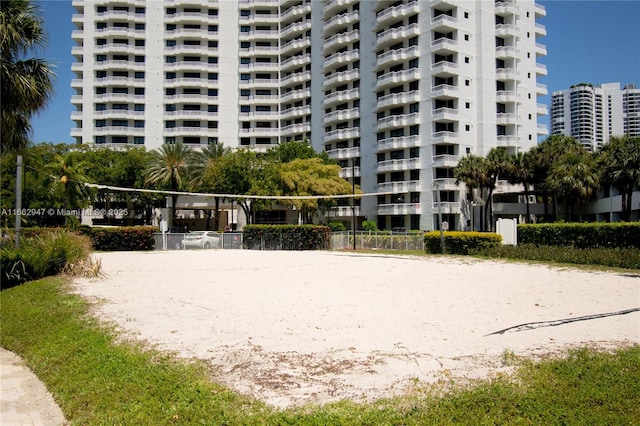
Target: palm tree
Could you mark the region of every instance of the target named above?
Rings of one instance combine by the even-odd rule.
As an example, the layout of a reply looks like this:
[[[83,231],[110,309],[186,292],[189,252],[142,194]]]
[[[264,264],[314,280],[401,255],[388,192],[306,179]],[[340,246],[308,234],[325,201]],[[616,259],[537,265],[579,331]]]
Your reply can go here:
[[[570,221],[572,217],[575,213],[572,208],[575,203],[577,206],[579,221],[582,221],[582,208],[583,204],[591,199],[599,189],[601,180],[600,171],[595,156],[580,146],[569,150],[559,157],[557,162],[553,166],[547,180],[550,187],[553,188],[563,196],[564,200],[565,221]]]
[[[453,173],[457,183],[462,182],[465,184],[468,194],[467,198],[471,206],[470,208],[473,208],[474,196],[474,190],[478,188],[481,198],[486,187],[488,187],[489,183],[487,171],[487,160],[483,157],[472,155],[467,155],[461,159],[454,169]]]
[[[493,199],[492,194],[496,187],[498,180],[507,178],[509,167],[509,157],[507,151],[503,148],[492,148],[487,155],[486,160],[487,164],[488,192],[487,199],[488,203],[485,206],[485,213],[487,221],[487,229],[494,231],[493,208]]]
[[[33,114],[45,106],[52,95],[54,74],[47,62],[39,58],[22,58],[35,49],[44,47],[46,40],[39,8],[29,0],[2,0],[0,4],[0,51],[1,59],[0,84],[1,113],[0,150],[21,151],[28,143],[28,137],[31,130],[30,120]]]
[[[208,183],[206,179],[207,170],[214,166],[219,160],[231,151],[229,147],[224,147],[223,143],[211,144],[194,154],[193,162],[190,173],[192,178],[189,184],[190,188],[195,191],[203,190],[207,191],[213,189]],[[219,207],[220,197],[214,197],[215,206],[214,217],[214,222],[217,230],[219,223]],[[209,230],[209,221],[211,217],[211,212],[207,210],[207,218],[206,229]]]
[[[535,178],[534,163],[534,156],[531,151],[524,153],[520,152],[510,158],[509,168],[507,174],[507,180],[513,184],[522,184],[523,186],[526,200],[526,212],[525,223],[528,223],[530,219],[530,209],[529,198],[530,190]]]
[[[143,174],[145,178],[145,183],[154,185],[159,188],[177,191],[184,189],[188,181],[189,171],[193,162],[194,154],[191,149],[179,142],[175,144],[165,144],[156,150],[152,151],[150,160]],[[172,194],[172,204],[170,216],[172,223],[175,218],[176,208],[177,194]]]
[[[624,221],[629,221],[631,217],[632,203],[632,197],[634,186],[640,187],[640,138],[632,138],[628,136],[622,137],[612,137],[607,145],[603,146],[599,153],[603,171],[604,183],[615,187],[620,191],[622,198],[622,210],[621,219]]]
[[[85,173],[88,167],[86,163],[77,160],[75,153],[71,152],[64,154],[55,154],[52,162],[47,165],[47,169],[55,178],[53,190],[62,192],[64,208],[67,212],[74,209],[80,209],[86,206],[90,198],[90,189],[84,184],[88,181]],[[65,214],[64,226],[68,225],[68,215]]]

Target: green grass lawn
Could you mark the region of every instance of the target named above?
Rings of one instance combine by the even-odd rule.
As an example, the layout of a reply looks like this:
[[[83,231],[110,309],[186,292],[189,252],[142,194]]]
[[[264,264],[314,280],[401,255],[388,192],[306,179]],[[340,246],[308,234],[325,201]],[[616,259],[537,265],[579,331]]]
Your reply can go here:
[[[501,376],[462,387],[444,383],[433,385],[416,382],[415,389],[406,395],[363,405],[345,401],[325,405],[278,410],[210,381],[205,363],[182,361],[134,342],[123,342],[112,329],[99,323],[88,314],[88,305],[82,298],[69,292],[63,278],[45,278],[0,292],[1,346],[19,354],[53,394],[71,425],[369,425],[521,424],[640,425],[640,346],[625,348],[612,353],[603,353],[587,349],[571,351],[564,358],[537,362],[511,360],[520,366],[512,377]]]

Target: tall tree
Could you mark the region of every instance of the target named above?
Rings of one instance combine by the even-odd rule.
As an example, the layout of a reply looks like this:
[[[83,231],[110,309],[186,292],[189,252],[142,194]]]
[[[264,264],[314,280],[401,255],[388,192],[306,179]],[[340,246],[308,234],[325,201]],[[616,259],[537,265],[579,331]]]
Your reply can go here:
[[[278,169],[279,181],[282,194],[290,196],[304,196],[339,195],[350,194],[353,190],[351,183],[339,176],[340,166],[333,164],[324,164],[322,158],[308,158],[304,159],[295,159],[287,163],[279,165]],[[283,202],[294,207],[299,211],[304,222],[309,222],[318,211],[319,199],[297,199]]]
[[[465,184],[467,192],[467,196],[470,207],[471,210],[473,208],[475,197],[474,191],[477,190],[479,192],[478,196],[484,200],[484,194],[489,184],[487,169],[488,167],[486,159],[484,157],[473,155],[467,155],[461,159],[453,171],[457,183],[461,182]]]
[[[520,152],[510,157],[507,173],[507,180],[513,184],[522,184],[524,189],[526,208],[525,224],[530,221],[530,207],[529,198],[531,186],[534,182],[535,177],[534,162],[534,157],[531,151],[529,151],[524,153]]]
[[[620,191],[622,199],[622,206],[621,219],[628,222],[631,218],[632,204],[632,198],[634,187],[640,187],[640,138],[632,138],[628,136],[621,137],[612,137],[608,143],[602,147],[599,153],[599,158],[603,168],[603,183],[614,187]]]
[[[209,145],[194,155],[193,163],[191,167],[191,180],[188,184],[193,191],[211,191],[215,192],[213,186],[209,184],[205,177],[208,169],[214,167],[217,161],[231,152],[231,148],[225,147],[222,142]],[[219,227],[219,209],[220,197],[214,197],[215,206],[214,211],[214,221],[217,231]],[[206,210],[207,219],[206,228],[208,230],[210,226],[209,222],[211,217],[211,210]]]
[[[547,179],[547,185],[562,195],[564,204],[565,221],[571,221],[574,214],[576,213],[573,207],[576,206],[579,221],[582,221],[582,208],[585,203],[594,197],[600,187],[601,179],[600,170],[594,154],[587,151],[581,146],[568,150],[559,157],[556,163],[552,166],[551,171]]]
[[[21,151],[28,143],[31,130],[30,120],[32,116],[46,105],[52,94],[54,74],[49,64],[41,58],[23,58],[33,51],[43,47],[47,41],[40,10],[31,0],[2,0],[0,4],[0,57],[1,62],[0,81],[1,122],[0,133],[0,150]]]
[[[62,207],[66,210],[70,210],[81,209],[87,206],[91,196],[91,190],[84,184],[87,183],[86,171],[88,168],[88,164],[82,161],[80,156],[73,152],[69,152],[65,154],[56,154],[51,163],[47,164],[46,168],[55,178],[52,190],[62,193],[63,202]],[[64,224],[68,224],[69,215],[65,214]]]
[[[173,191],[179,191],[185,189],[188,181],[190,168],[193,162],[194,154],[190,148],[179,142],[174,144],[164,144],[159,148],[151,152],[150,159],[143,173],[145,179],[145,183],[154,185],[158,188]],[[177,195],[172,195],[171,220],[175,221]]]

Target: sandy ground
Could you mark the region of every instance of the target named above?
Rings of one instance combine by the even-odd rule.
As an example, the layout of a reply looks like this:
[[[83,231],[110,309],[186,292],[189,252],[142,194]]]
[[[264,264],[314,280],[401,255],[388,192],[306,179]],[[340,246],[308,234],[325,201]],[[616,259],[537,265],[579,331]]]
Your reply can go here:
[[[640,275],[590,272],[548,267],[453,258],[419,258],[323,252],[278,252],[235,250],[212,250],[140,253],[99,253],[105,278],[76,280],[75,290],[96,303],[95,312],[102,320],[115,321],[126,336],[133,336],[185,357],[207,360],[215,380],[278,407],[326,402],[347,398],[362,402],[402,393],[415,381],[434,382],[442,378],[468,380],[510,370],[504,354],[535,357],[586,344],[608,347],[640,343],[640,312],[618,313],[640,307]],[[493,334],[503,329],[535,322],[541,323]],[[590,316],[577,322],[557,321]],[[593,315],[619,313],[598,318]]]

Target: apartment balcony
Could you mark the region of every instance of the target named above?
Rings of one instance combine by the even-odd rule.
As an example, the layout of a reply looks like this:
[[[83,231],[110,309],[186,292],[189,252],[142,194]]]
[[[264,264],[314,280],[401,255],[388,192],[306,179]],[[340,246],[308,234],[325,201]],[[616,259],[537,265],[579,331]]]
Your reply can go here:
[[[382,109],[382,108],[394,105],[398,105],[417,102],[420,100],[420,92],[416,90],[411,91],[386,95],[381,97],[377,99],[376,109]]]
[[[378,205],[377,214],[380,215],[412,215],[421,214],[422,212],[420,205],[420,203],[406,203],[402,204],[382,204]]]
[[[323,31],[324,33],[328,33],[335,32],[342,27],[350,25],[359,20],[359,10],[354,10],[345,14],[337,15],[330,19],[324,24]]]
[[[71,111],[70,118],[72,120],[80,120],[83,118],[84,114],[84,112],[82,111],[73,111],[72,113]]]
[[[387,26],[394,21],[398,20],[398,18],[404,18],[409,16],[409,15],[418,13],[420,10],[420,6],[418,1],[412,1],[411,3],[399,5],[394,7],[386,8],[376,14],[376,23],[378,27],[383,27]]]
[[[323,88],[327,89],[335,85],[347,83],[356,80],[360,77],[359,69],[354,69],[346,71],[333,73],[324,79]]]
[[[352,207],[350,206],[337,206],[329,209],[328,217],[352,217],[354,208],[355,210],[355,216],[360,216],[361,215],[359,206]]]
[[[103,37],[111,37],[109,36],[118,37],[130,37],[132,38],[137,36],[145,38],[145,30],[136,30],[131,28],[111,27],[102,29],[96,29],[95,32],[96,36]]]
[[[133,20],[140,15],[136,14],[133,12],[117,10],[109,10],[102,12],[98,12],[94,15],[102,21],[111,20],[116,20],[120,21]],[[74,16],[78,16],[79,20],[83,15],[72,15]]]
[[[360,155],[360,147],[352,147],[350,148],[342,148],[330,150],[326,151],[327,155],[332,159],[339,160],[358,158]]]
[[[310,98],[311,96],[311,89],[307,88],[308,89],[297,90],[293,90],[289,92],[281,94],[280,102],[284,103],[298,100]]]
[[[545,45],[540,43],[536,43],[535,46],[535,52],[537,56],[546,56],[547,54],[547,49]]]
[[[285,55],[293,53],[297,51],[303,51],[307,48],[311,46],[311,41],[310,37],[305,37],[301,39],[294,39],[284,44],[280,47],[280,54]]]
[[[255,41],[260,39],[269,40],[277,40],[280,36],[280,32],[277,30],[253,30],[246,32],[239,32],[239,40],[246,41],[250,40]]]
[[[281,62],[280,67],[281,70],[286,70],[290,68],[298,68],[308,64],[311,62],[311,57],[309,53],[305,54],[291,57]]]
[[[79,73],[77,72],[82,72],[83,70],[84,63],[82,62],[74,62],[71,66],[71,71],[74,72]]]
[[[540,135],[549,135],[549,130],[547,125],[542,124],[538,124],[537,127],[537,134]]]
[[[206,29],[188,28],[177,28],[173,30],[165,30],[164,33],[165,37],[168,38],[179,39],[189,37],[194,37],[199,38],[204,40],[209,39],[214,39],[219,37],[218,33],[214,32],[210,32]]]
[[[511,36],[516,37],[517,35],[517,29],[515,25],[513,24],[496,24],[495,31],[496,36]]]
[[[70,132],[70,136],[73,137],[82,137],[83,135],[83,128],[72,128]]]
[[[536,74],[540,76],[545,76],[548,74],[547,67],[546,65],[538,63],[536,63]]]
[[[276,62],[253,62],[246,64],[239,64],[239,70],[241,73],[252,72],[276,72],[280,70],[280,64]]]
[[[324,143],[326,143],[341,140],[346,140],[360,137],[360,131],[358,127],[354,127],[352,128],[338,129],[331,131],[325,133],[324,139]]]
[[[538,3],[534,3],[534,12],[537,18],[538,17],[542,17],[546,16],[546,8],[542,5]]]
[[[454,30],[458,28],[458,18],[450,15],[442,14],[436,17],[432,17],[430,22],[431,26],[430,29],[440,31],[438,32],[449,31]]]
[[[334,13],[339,10],[343,9],[348,6],[352,4],[357,2],[359,0],[330,0],[325,3],[323,10],[323,13],[325,16]]]
[[[405,48],[389,51],[378,56],[376,60],[376,67],[377,69],[381,68],[416,58],[420,57],[419,46],[410,46]]]
[[[360,177],[361,175],[361,168],[358,166],[353,167],[349,166],[349,167],[342,168],[339,173],[339,176],[344,179],[349,179],[355,176],[356,177]]]
[[[133,86],[137,80],[133,77],[116,77],[110,76],[112,77],[96,78],[94,81],[95,84],[106,85],[128,85]],[[78,84],[77,88],[82,86],[83,79],[73,79],[72,82],[72,87]],[[142,82],[144,80],[137,79]]]
[[[408,136],[396,137],[381,139],[377,141],[377,147],[378,151],[398,150],[399,149],[418,147],[420,144],[420,139],[419,135],[412,135]]]
[[[280,112],[281,120],[289,119],[293,119],[297,117],[302,117],[311,114],[311,110],[310,106],[304,106],[300,107],[294,107],[283,110]]]
[[[386,73],[379,77],[376,82],[376,90],[380,90],[390,86],[397,85],[401,83],[411,82],[420,78],[420,72],[419,68],[413,68],[406,70]]]
[[[508,14],[519,15],[519,6],[517,6],[515,0],[500,0],[495,2],[495,10],[496,14],[502,14],[500,15]]]
[[[495,48],[496,54],[496,58],[502,59],[507,58],[512,58],[517,56],[519,52],[519,49],[518,49],[513,46],[499,46]]]
[[[431,69],[433,75],[450,76],[457,75],[458,71],[458,64],[453,62],[445,61],[442,61],[432,64]]]
[[[388,160],[377,163],[377,172],[389,172],[410,170],[419,169],[420,167],[420,158],[410,158],[408,159],[400,159]]]
[[[72,57],[73,56],[82,58],[84,53],[84,46],[80,45],[78,46],[73,46],[71,50]]]
[[[432,156],[432,163],[433,167],[441,167],[452,168],[457,166],[461,158],[459,155],[442,154]]]
[[[547,35],[546,27],[543,24],[537,23],[535,25],[535,32],[537,37],[542,37]]]
[[[310,20],[306,20],[301,22],[294,22],[282,28],[280,32],[277,32],[282,39],[286,39],[287,38],[304,32],[310,29],[312,24]]]
[[[454,144],[459,144],[461,139],[460,138],[459,132],[451,131],[440,131],[432,133],[431,143]]]
[[[94,127],[93,133],[94,135],[105,136],[130,135],[144,135],[146,129],[142,128],[123,126],[107,126],[105,127]]]
[[[454,178],[435,178],[434,180],[433,178],[433,183],[434,187],[438,187],[436,188],[441,191],[446,190],[451,190],[455,191],[460,190],[460,186],[456,183],[456,179]]]
[[[350,63],[359,59],[360,53],[358,49],[348,51],[334,54],[324,59],[323,69],[327,70],[333,67],[338,64]]]
[[[431,97],[434,98],[446,97],[447,98],[457,98],[459,95],[459,91],[457,86],[450,85],[446,84],[443,84],[432,87],[431,93]]]
[[[110,110],[97,111],[93,111],[91,114],[96,117],[99,117],[105,119],[111,118],[112,119],[128,119],[132,117],[136,118],[140,117],[144,117],[145,113],[144,111],[120,110],[108,109]],[[82,118],[81,114],[77,119]]]
[[[435,213],[439,211],[443,214],[461,214],[460,201],[455,201],[453,202],[439,202],[441,203],[433,202],[432,204],[432,208]]]
[[[293,73],[284,77],[280,78],[280,85],[284,88],[289,85],[303,83],[308,81],[311,79],[311,75],[310,71],[303,72]]]
[[[432,120],[438,120],[443,122],[447,122],[456,121],[459,119],[459,111],[454,108],[440,107],[442,108],[436,108],[432,110]]]
[[[75,105],[76,104],[82,104],[84,97],[83,95],[72,95],[71,98],[71,103]]]
[[[334,111],[329,113],[325,113],[323,123],[325,126],[330,124],[336,121],[342,121],[351,120],[355,119],[360,118],[360,108],[352,108],[348,109]]]
[[[218,116],[218,112],[209,112],[205,110],[195,111],[179,110],[181,111],[165,111],[163,117],[168,118],[172,120],[179,120],[183,119],[187,120],[206,121]]]
[[[280,52],[280,48],[276,46],[253,46],[248,48],[240,48],[239,50],[242,56],[269,56],[276,57]]]
[[[240,103],[245,105],[249,104],[266,103],[278,103],[280,100],[280,96],[276,95],[252,95],[248,96],[240,96]]]
[[[280,19],[283,24],[285,24],[293,20],[297,20],[303,18],[306,14],[311,13],[311,4],[307,3],[289,8],[280,14]]]
[[[84,36],[84,31],[82,30],[73,30],[71,35],[72,39],[76,41],[80,41],[83,40]]]
[[[239,117],[241,121],[251,121],[249,120],[258,121],[276,121],[279,119],[280,115],[278,111],[253,111],[251,112],[240,112]]]
[[[279,0],[239,0],[239,4],[243,6],[243,7],[254,8],[261,8],[265,7],[269,8],[278,7],[279,3]]]
[[[518,140],[517,136],[513,135],[500,135],[498,136],[497,137],[497,146],[500,147],[514,147],[518,145]]]
[[[354,100],[359,98],[360,94],[358,87],[354,89],[343,91],[334,92],[330,94],[325,96],[323,103],[324,107],[327,107],[335,103],[349,101]]]
[[[520,94],[515,91],[509,90],[510,91],[505,90],[504,91],[500,91],[496,92],[496,101],[501,102],[516,102],[516,103],[520,102]]]
[[[454,52],[459,50],[459,44],[458,40],[453,39],[445,37],[440,38],[432,41],[431,44],[431,50],[433,53],[448,52]]]
[[[411,24],[409,25],[397,28],[392,28],[384,31],[380,33],[376,36],[376,48],[379,49],[387,45],[396,43],[410,37],[417,36],[421,33],[417,24]]]
[[[518,75],[518,73],[515,68],[511,67],[512,68],[500,68],[496,69],[496,79],[499,80],[516,80]]]
[[[420,117],[419,113],[413,113],[411,114],[405,114],[394,116],[385,117],[378,120],[376,130],[381,131],[387,129],[408,126],[418,124],[420,124]]]
[[[538,103],[536,105],[536,114],[539,115],[548,115],[549,112],[546,104]]]
[[[330,37],[324,41],[323,47],[323,51],[326,52],[334,51],[351,44],[359,40],[359,30],[353,30],[348,32],[336,34]]]
[[[281,20],[277,12],[272,14],[258,14],[246,16],[240,16],[239,21],[240,25],[250,25],[273,24],[278,24]]]
[[[310,123],[297,123],[290,125],[282,127],[281,126],[281,131],[283,135],[302,134],[307,133],[311,131],[311,127]]]
[[[137,102],[144,101],[145,97],[144,95],[140,95],[117,93],[109,93],[105,94],[98,94],[94,95],[94,99],[103,102],[112,102],[129,103],[133,103]]]
[[[242,89],[251,88],[276,88],[280,87],[279,81],[276,79],[249,79],[247,80],[240,80],[239,85]]]
[[[496,123],[500,125],[516,124],[517,117],[516,114],[512,113],[498,113],[496,116]]]
[[[208,24],[213,20],[218,18],[214,16],[209,16],[208,14],[204,14],[200,12],[178,12],[176,13],[165,16],[164,20],[168,23],[186,22],[195,23]]]
[[[163,99],[168,103],[195,103],[206,104],[218,100],[218,96],[209,96],[206,94],[179,94],[175,95],[165,95]]]
[[[397,182],[389,182],[381,183],[377,184],[377,192],[383,192],[387,193],[391,192],[395,193],[399,193],[418,192],[420,188],[420,181],[399,181]]]
[[[193,127],[179,126],[181,127],[164,128],[164,134],[168,136],[208,136],[217,133],[217,129],[210,128],[204,127]]]
[[[171,88],[178,88],[188,86],[194,86],[194,85],[206,88],[215,88],[219,87],[219,80],[211,80],[199,78],[176,78],[174,79],[170,79],[164,80],[164,86]]]
[[[280,128],[241,128],[239,131],[241,137],[272,137],[279,136],[280,132]]]

